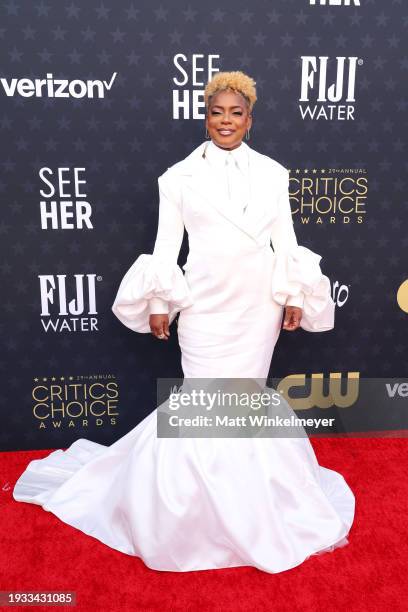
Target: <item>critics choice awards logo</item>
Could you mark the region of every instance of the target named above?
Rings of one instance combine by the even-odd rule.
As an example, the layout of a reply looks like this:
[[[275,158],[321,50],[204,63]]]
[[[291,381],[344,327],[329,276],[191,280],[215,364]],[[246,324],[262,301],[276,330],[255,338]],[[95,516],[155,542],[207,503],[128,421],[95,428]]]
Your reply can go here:
[[[319,225],[336,224],[340,223],[345,225],[353,223],[361,224],[365,221],[368,192],[368,181],[366,170],[362,169],[290,169],[289,194],[293,216],[298,216],[302,224],[314,223]]]
[[[117,424],[119,395],[118,383],[114,374],[97,374],[82,376],[36,377],[33,382],[32,395],[33,406],[32,411],[33,417],[39,430],[71,428],[81,427],[86,428],[92,425],[101,426]]]

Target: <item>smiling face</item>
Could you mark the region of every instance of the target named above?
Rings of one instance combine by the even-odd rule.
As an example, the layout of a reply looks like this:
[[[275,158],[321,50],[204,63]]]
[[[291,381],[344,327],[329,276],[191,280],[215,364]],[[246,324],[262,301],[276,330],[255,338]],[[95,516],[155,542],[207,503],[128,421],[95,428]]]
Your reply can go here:
[[[246,130],[251,128],[252,124],[252,118],[245,100],[241,94],[228,90],[223,90],[214,95],[211,100],[208,109],[205,122],[206,127],[212,141],[221,148],[229,150],[237,148],[241,143],[244,137]]]

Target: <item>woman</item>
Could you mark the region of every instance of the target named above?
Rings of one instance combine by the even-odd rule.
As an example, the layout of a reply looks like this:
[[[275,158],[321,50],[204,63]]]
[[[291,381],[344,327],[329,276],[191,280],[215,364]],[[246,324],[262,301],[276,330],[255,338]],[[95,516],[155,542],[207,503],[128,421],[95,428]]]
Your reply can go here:
[[[121,322],[132,330],[168,340],[170,325],[179,312],[177,327],[184,379],[253,378],[265,382],[285,311],[283,328],[292,332],[300,326],[309,331],[323,331],[334,328],[334,310],[329,281],[320,271],[320,256],[297,244],[288,197],[288,170],[243,142],[252,125],[252,109],[256,99],[255,82],[241,71],[216,74],[205,88],[206,123],[209,139],[159,177],[160,206],[158,231],[153,254],[140,254],[121,281],[112,309]],[[109,447],[80,438],[65,451],[58,450],[41,460],[31,462],[13,489],[15,500],[39,504],[62,520],[122,552],[141,557],[147,566],[157,570],[186,571],[251,565],[271,573],[292,569],[310,556],[345,545],[354,515],[354,495],[340,474],[319,466],[308,438],[255,439],[251,438],[158,438],[156,430],[157,408],[131,431]],[[189,255],[183,271],[176,265],[185,227],[189,237]]]

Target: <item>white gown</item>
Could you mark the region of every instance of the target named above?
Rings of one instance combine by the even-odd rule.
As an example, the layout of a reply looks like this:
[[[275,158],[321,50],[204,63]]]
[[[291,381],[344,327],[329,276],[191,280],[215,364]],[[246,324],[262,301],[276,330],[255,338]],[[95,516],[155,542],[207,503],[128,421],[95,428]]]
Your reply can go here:
[[[16,483],[13,493],[14,500],[37,504],[79,530],[124,553],[140,557],[152,569],[168,571],[190,571],[250,565],[273,574],[295,567],[311,556],[345,545],[354,518],[355,498],[341,474],[319,465],[308,438],[157,438],[155,409],[132,430],[109,447],[82,438],[74,441],[66,451],[56,450],[43,459],[31,461]],[[288,197],[288,171],[278,163],[244,144],[250,160],[251,198],[244,216],[224,202],[207,162],[204,142],[182,161],[172,166],[159,178],[160,202],[158,231],[153,254],[141,254],[123,277],[111,310],[128,329],[149,334],[149,309],[152,303],[166,305],[171,323],[180,312],[176,328],[181,351],[183,374],[185,378],[267,378],[274,347],[279,336],[285,303],[303,306],[302,328],[311,332],[331,330],[334,325],[334,304],[330,296],[330,283],[319,267],[320,256],[297,244]],[[189,255],[183,272],[176,263],[185,227],[189,237]]]

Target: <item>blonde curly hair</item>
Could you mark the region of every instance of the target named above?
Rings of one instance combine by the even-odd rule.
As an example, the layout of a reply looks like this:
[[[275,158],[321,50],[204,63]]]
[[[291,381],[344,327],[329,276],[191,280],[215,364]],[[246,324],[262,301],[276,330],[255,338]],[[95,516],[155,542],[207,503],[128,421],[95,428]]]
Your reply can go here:
[[[232,71],[228,72],[219,72],[214,75],[210,81],[208,81],[205,87],[204,96],[205,106],[207,110],[213,96],[220,91],[230,89],[242,95],[246,101],[249,108],[249,112],[251,112],[257,99],[256,90],[256,81],[241,71]]]

